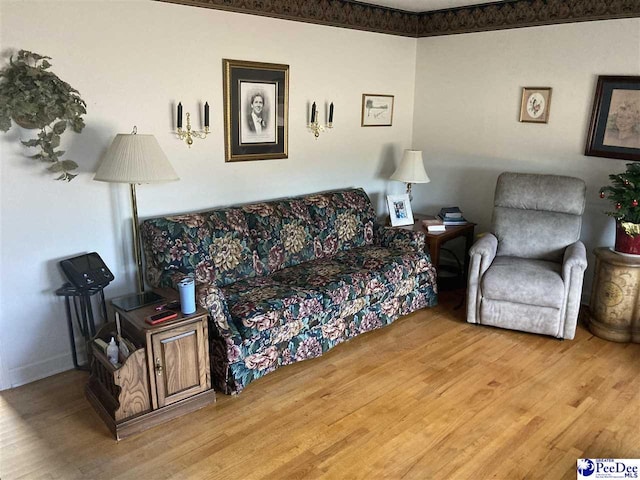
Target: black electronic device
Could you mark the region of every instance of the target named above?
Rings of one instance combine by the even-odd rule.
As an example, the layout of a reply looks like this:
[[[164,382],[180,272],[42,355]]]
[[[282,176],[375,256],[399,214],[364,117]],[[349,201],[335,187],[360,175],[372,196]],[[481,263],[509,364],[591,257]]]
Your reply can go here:
[[[176,318],[178,314],[176,312],[168,311],[162,311],[164,312],[157,313],[149,316],[144,319],[148,324],[153,325]]]
[[[116,278],[96,252],[86,254],[60,261],[60,265],[68,279],[78,290],[86,290],[94,288],[103,288]]]

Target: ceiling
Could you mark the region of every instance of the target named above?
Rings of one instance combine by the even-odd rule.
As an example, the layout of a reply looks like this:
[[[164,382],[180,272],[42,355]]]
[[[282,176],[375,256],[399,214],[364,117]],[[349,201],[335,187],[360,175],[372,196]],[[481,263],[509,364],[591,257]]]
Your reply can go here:
[[[465,6],[489,3],[496,3],[495,0],[358,0],[359,2],[386,7],[392,8],[405,11],[416,12],[422,12],[461,7]]]

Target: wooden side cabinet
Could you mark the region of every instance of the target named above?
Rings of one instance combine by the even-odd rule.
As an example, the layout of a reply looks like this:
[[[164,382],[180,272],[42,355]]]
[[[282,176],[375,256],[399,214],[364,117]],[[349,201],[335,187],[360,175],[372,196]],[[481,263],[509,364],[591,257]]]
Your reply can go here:
[[[108,361],[107,357],[92,344],[93,358],[90,378],[86,388],[87,398],[118,440],[203,407],[215,401],[215,394],[211,387],[209,362],[207,312],[199,307],[193,315],[180,315],[175,319],[152,326],[145,322],[146,317],[156,312],[154,305],[127,312],[114,308],[120,319],[122,334],[135,349],[127,358],[120,357],[120,363],[114,366]],[[113,322],[101,328],[97,336],[108,342],[117,329]]]
[[[629,342],[640,343],[640,258],[616,253],[607,248],[602,247],[594,250],[596,261],[588,318],[588,325],[591,332],[595,335],[604,339],[617,342]]]

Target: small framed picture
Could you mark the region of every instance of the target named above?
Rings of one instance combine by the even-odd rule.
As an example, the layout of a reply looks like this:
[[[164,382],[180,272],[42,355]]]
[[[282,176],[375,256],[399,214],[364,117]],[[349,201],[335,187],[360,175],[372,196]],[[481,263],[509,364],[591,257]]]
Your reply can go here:
[[[414,225],[414,220],[411,208],[409,196],[408,194],[402,194],[398,195],[388,195],[387,200],[390,216],[392,226]]]
[[[520,116],[519,122],[540,123],[548,123],[552,88],[548,87],[523,87],[522,94]]]
[[[379,126],[392,126],[394,103],[394,95],[362,94],[362,127]]]
[[[635,161],[640,161],[640,76],[599,76],[598,79],[585,151],[585,155]]]
[[[224,80],[225,158],[226,162],[254,160],[288,158],[288,106],[289,66],[285,65],[223,59]]]

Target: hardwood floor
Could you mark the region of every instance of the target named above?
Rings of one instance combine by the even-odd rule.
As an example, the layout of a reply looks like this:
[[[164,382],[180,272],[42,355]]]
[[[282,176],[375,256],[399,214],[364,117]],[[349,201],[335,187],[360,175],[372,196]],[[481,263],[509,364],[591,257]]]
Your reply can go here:
[[[218,394],[218,403],[117,443],[84,397],[85,372],[71,371],[0,394],[0,479],[245,479],[334,478],[473,479],[576,478],[576,459],[583,457],[640,458],[640,344],[618,344],[599,339],[580,326],[573,342],[464,323],[464,309],[452,310],[459,297],[442,294],[440,306],[404,317],[387,328],[361,336],[316,359],[284,367],[252,384],[236,398]]]

